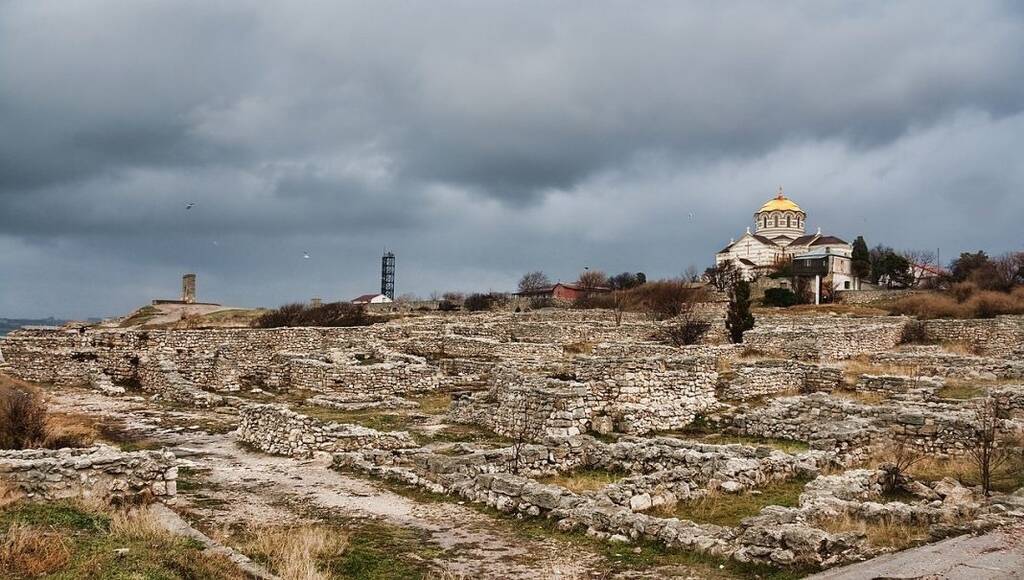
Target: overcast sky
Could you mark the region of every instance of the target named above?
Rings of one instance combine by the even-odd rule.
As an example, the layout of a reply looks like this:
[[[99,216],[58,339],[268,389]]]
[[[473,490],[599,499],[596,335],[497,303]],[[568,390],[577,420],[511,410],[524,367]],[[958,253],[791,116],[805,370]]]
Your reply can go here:
[[[752,223],[752,213],[781,186],[808,214],[808,229],[910,249],[940,248],[944,259],[969,248],[998,253],[1021,248],[1024,207],[1024,4],[1012,1],[828,2],[656,2],[553,1],[295,2],[0,0],[0,317],[86,317],[119,314],[159,297],[178,297],[182,272],[197,272],[200,298],[234,305],[269,306],[311,298],[344,299],[379,289],[379,254],[386,246],[397,254],[397,293],[512,289],[522,272],[541,268],[554,279],[572,280],[583,267],[675,277],[690,264],[705,268],[718,250]]]

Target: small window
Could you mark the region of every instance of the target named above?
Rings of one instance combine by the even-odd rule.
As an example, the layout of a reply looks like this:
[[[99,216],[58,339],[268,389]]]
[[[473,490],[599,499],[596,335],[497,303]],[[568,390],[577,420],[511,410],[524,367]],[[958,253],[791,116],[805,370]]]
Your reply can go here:
[[[850,281],[844,281],[844,289],[850,289]]]
[[[791,227],[791,218],[792,217],[788,216],[786,218],[786,225],[787,227]]]

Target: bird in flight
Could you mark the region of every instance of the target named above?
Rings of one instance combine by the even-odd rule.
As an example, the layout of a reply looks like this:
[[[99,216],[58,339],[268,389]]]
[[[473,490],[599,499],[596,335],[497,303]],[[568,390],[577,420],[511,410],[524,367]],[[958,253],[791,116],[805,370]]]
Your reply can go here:
[[[305,259],[310,259],[310,256],[308,252],[304,252],[303,257]]]
[[[195,204],[194,202],[187,202],[185,208],[186,210],[190,210]]]

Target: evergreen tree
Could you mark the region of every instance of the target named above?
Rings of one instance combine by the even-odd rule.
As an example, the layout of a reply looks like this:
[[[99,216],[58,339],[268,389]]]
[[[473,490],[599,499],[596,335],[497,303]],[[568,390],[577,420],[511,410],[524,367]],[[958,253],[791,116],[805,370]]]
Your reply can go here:
[[[733,284],[730,294],[730,299],[726,319],[726,327],[733,343],[742,343],[744,331],[754,328],[754,318],[750,310],[751,303],[750,296],[750,284],[745,280],[740,279]]]
[[[866,242],[862,236],[858,236],[855,241],[852,248],[852,270],[854,276],[866,280],[871,276],[871,265],[870,254]]]

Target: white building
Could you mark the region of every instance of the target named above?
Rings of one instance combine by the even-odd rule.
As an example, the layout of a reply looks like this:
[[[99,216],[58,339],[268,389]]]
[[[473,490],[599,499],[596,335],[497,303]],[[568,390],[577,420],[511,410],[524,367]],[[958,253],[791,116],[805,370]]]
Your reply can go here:
[[[748,227],[745,233],[716,254],[716,265],[732,260],[748,280],[770,273],[780,266],[799,256],[809,255],[815,258],[827,257],[825,261],[827,268],[822,274],[822,280],[837,289],[859,289],[859,280],[852,275],[852,245],[835,236],[822,234],[820,228],[815,234],[805,234],[807,214],[795,203],[784,196],[781,187],[776,197],[766,202],[754,214],[754,233]]]
[[[368,294],[362,295],[352,300],[351,303],[359,305],[392,303],[394,301],[384,294],[379,293],[377,294]]]

